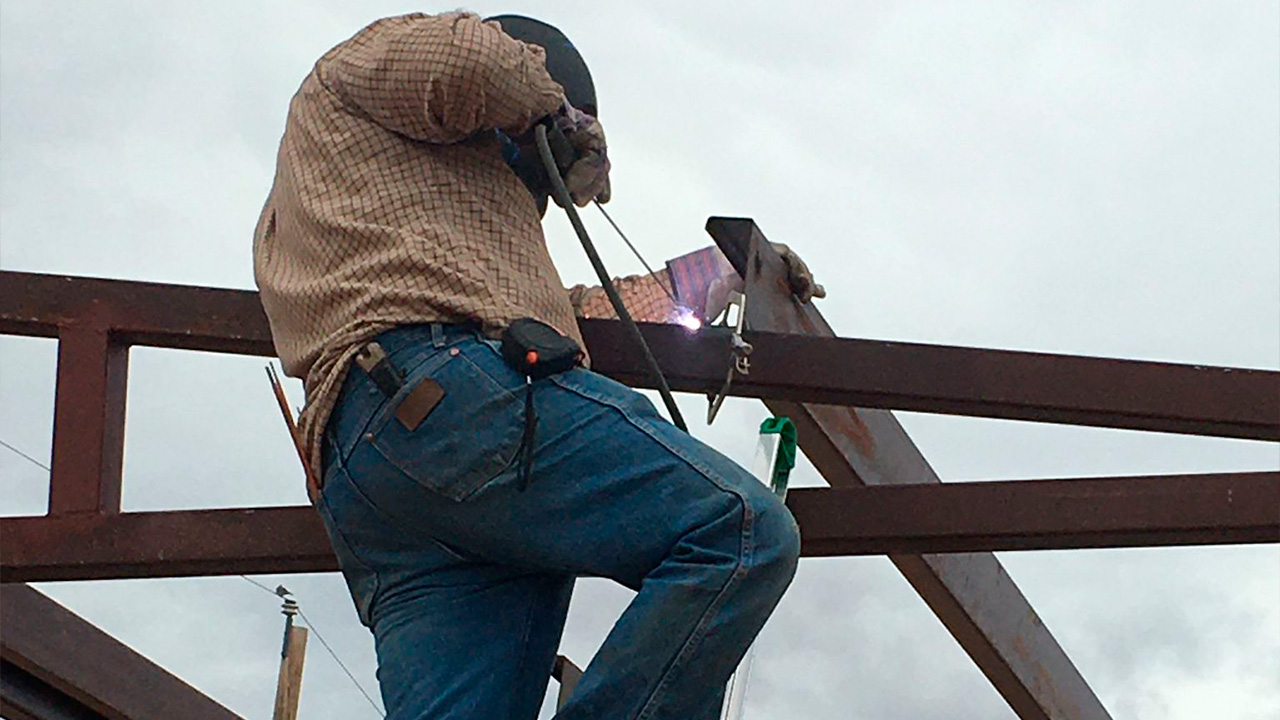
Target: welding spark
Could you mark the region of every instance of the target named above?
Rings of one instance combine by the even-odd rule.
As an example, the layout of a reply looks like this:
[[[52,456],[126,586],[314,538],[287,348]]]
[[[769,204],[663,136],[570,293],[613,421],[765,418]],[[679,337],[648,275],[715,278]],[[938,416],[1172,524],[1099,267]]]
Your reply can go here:
[[[682,326],[691,333],[694,333],[701,329],[703,325],[702,320],[691,310],[682,306],[678,306],[673,317],[674,322]]]

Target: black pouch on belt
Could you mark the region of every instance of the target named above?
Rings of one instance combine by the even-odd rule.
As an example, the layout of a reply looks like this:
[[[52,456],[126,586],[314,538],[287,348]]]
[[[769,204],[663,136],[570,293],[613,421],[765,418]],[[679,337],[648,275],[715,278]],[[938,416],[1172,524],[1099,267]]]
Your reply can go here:
[[[521,474],[518,488],[522,491],[527,487],[531,471],[535,429],[537,420],[533,402],[533,381],[569,370],[581,363],[583,356],[582,348],[573,339],[562,334],[550,325],[531,318],[521,318],[511,322],[503,334],[501,340],[501,352],[504,359],[509,365],[525,376],[528,382],[525,405],[525,426],[521,449]]]

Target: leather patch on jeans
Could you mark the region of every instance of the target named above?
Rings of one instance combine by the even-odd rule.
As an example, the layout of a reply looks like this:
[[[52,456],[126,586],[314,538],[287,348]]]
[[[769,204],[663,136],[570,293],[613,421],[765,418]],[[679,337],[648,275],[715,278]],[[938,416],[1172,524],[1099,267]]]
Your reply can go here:
[[[395,413],[396,418],[408,431],[413,432],[420,424],[435,408],[445,396],[445,391],[436,381],[430,378],[424,378],[417,386],[410,391],[397,407]]]

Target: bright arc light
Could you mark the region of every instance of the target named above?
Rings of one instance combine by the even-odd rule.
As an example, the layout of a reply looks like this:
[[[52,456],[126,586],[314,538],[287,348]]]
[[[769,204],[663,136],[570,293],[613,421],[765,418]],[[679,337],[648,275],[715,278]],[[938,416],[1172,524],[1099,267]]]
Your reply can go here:
[[[675,322],[691,332],[697,332],[703,325],[702,321],[694,312],[687,308],[681,306],[677,308],[674,318]]]

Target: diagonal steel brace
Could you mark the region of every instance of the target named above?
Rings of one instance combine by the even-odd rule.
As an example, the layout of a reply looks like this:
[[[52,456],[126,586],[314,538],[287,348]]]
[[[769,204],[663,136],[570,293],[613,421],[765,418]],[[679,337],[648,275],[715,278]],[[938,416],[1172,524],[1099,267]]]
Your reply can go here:
[[[889,557],[1022,720],[1109,720],[1110,715],[992,553],[943,555],[893,555]],[[797,426],[801,449],[832,487],[941,482],[937,475],[890,411],[768,400],[764,402],[773,414],[789,416]],[[834,332],[811,303],[801,304],[790,295],[785,264],[751,219],[709,218],[706,229],[745,280],[745,292],[751,299],[745,318],[749,330],[835,337]]]

